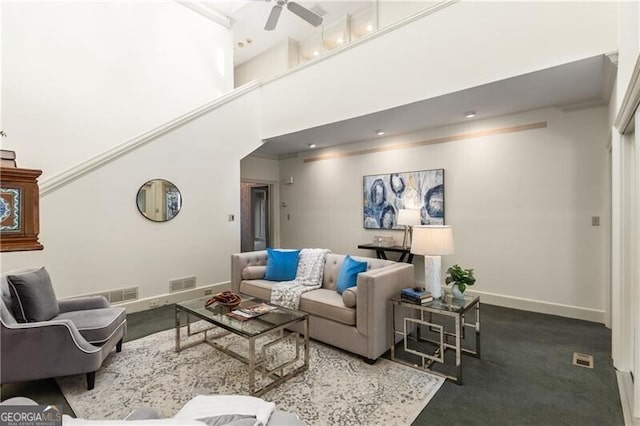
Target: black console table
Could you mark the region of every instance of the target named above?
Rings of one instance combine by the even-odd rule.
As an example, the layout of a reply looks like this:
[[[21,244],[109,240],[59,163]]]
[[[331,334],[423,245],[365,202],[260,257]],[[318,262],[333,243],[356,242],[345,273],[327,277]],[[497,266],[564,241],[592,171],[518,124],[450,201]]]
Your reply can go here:
[[[414,254],[410,253],[410,248],[396,245],[394,246],[380,246],[369,243],[365,244],[361,244],[357,246],[359,249],[374,250],[376,253],[377,258],[387,260],[386,252],[391,252],[400,253],[400,258],[399,256],[398,262],[403,262],[412,263]]]

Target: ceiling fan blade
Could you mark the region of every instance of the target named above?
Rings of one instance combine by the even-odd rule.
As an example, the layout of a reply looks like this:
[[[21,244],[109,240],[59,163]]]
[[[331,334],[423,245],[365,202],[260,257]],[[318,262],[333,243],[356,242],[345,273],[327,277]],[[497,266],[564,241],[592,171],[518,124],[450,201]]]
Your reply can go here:
[[[265,25],[264,29],[269,31],[274,30],[276,26],[283,8],[280,4],[276,4],[272,9],[268,18]]]
[[[316,27],[320,26],[323,20],[323,18],[312,11],[293,1],[287,2],[287,7],[290,11],[298,16],[310,24]]]

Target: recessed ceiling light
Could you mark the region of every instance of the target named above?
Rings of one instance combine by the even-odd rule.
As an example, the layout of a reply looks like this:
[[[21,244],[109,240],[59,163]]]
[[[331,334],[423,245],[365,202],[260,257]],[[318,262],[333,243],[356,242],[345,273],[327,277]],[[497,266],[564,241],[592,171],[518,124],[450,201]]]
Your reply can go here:
[[[238,42],[237,45],[239,48],[243,48],[244,47],[244,43],[242,42]]]
[[[254,41],[250,38],[247,38],[246,41],[247,44],[250,44]]]
[[[475,115],[477,115],[475,111],[468,111],[470,112],[466,112],[465,115],[466,118],[473,118],[477,116]]]
[[[313,143],[309,143],[308,145],[310,149],[313,149],[317,147],[317,144]]]
[[[379,129],[375,131],[376,135],[381,136],[385,134],[385,132],[381,129]]]
[[[313,53],[313,56],[317,56],[316,57],[320,55],[319,51],[317,50],[316,49]]]
[[[369,32],[371,32],[373,30],[373,26],[370,24],[369,23],[366,27],[366,31]]]

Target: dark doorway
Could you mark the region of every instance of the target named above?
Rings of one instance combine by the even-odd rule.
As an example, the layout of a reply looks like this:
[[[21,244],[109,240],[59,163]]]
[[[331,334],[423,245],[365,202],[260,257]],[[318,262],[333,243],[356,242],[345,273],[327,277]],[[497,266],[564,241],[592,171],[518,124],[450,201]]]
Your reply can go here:
[[[263,250],[271,245],[270,194],[270,186],[265,184],[253,183],[242,183],[242,189],[241,208],[242,212],[241,233],[241,252]]]

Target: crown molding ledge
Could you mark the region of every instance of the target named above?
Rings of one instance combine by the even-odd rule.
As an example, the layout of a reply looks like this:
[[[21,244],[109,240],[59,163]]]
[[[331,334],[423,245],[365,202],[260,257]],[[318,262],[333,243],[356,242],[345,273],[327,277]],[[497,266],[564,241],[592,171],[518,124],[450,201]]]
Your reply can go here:
[[[214,100],[138,136],[88,159],[62,172],[43,180],[40,185],[40,196],[44,197],[85,175],[90,173],[129,153],[151,142],[159,137],[200,117],[260,87],[261,83],[254,81],[237,88],[230,92],[219,97]]]
[[[217,12],[212,9],[205,6],[197,2],[190,0],[176,0],[176,2],[186,7],[208,19],[219,24],[228,29],[232,28],[231,27],[231,22],[230,18]]]
[[[620,134],[625,134],[628,130],[638,107],[640,104],[640,55],[638,55],[630,80],[619,110],[615,120],[614,125]]]

